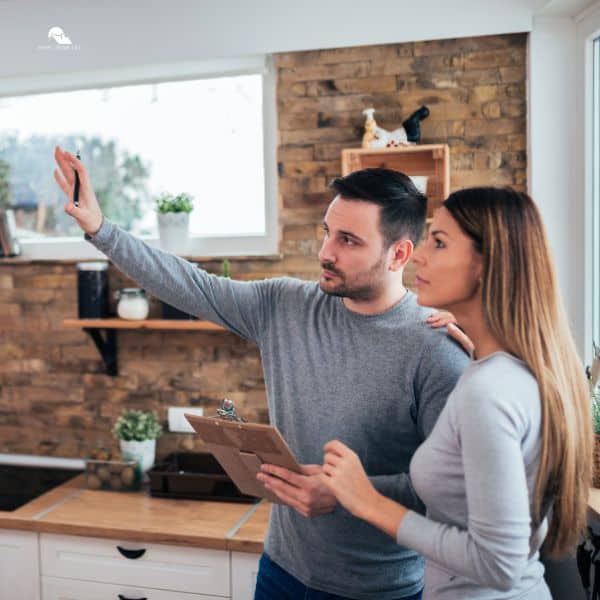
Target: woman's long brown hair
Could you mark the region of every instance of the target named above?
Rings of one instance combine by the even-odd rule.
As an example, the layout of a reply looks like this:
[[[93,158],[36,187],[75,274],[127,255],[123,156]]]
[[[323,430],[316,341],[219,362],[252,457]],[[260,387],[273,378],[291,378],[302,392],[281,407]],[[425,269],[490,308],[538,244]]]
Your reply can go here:
[[[540,214],[532,199],[526,194],[507,188],[481,188],[460,190],[450,195],[444,205],[472,241],[483,260],[482,307],[485,320],[494,338],[510,353],[525,362],[537,380],[540,395],[542,420],[539,464],[533,501],[534,523],[541,523],[551,503],[549,529],[543,549],[549,556],[558,557],[571,550],[585,526],[588,493],[591,482],[593,438],[588,388],[582,364],[578,356],[559,293],[554,265]]]

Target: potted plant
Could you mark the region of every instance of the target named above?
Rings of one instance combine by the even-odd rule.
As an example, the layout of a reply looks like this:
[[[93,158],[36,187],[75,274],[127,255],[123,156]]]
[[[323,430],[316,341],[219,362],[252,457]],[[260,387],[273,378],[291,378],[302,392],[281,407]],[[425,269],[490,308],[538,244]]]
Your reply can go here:
[[[161,434],[162,428],[155,413],[136,410],[124,410],[120,417],[116,421],[113,432],[120,441],[120,447],[123,460],[137,460],[141,470],[144,474],[154,463],[156,447],[156,440]]]
[[[163,194],[155,199],[155,206],[158,218],[158,227],[161,246],[164,250],[175,253],[184,254],[188,251],[189,227],[189,215],[193,209],[193,201],[191,196],[185,193],[181,193],[177,195]]]
[[[599,384],[600,376],[600,346],[593,345],[593,362],[586,370],[590,388],[592,416],[593,426],[595,435],[594,454],[594,465],[593,486],[600,489],[600,388]]]

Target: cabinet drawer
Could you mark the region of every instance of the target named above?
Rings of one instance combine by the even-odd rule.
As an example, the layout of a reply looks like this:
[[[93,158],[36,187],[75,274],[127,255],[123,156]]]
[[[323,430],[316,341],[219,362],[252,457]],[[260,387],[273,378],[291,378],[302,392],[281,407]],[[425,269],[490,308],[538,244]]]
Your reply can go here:
[[[255,593],[257,576],[259,565],[260,555],[240,552],[232,552],[231,558],[232,570],[232,600],[253,600]]]
[[[166,600],[222,600],[222,597],[216,596],[201,595],[129,586],[57,578],[43,576],[42,581],[42,600]]]
[[[4,530],[0,529],[0,599],[21,600],[39,600],[40,589],[38,553],[38,534],[33,532]]]
[[[140,542],[48,534],[40,534],[41,574],[47,576],[117,584],[216,596],[230,597],[230,569],[229,552],[220,550],[211,550]]]

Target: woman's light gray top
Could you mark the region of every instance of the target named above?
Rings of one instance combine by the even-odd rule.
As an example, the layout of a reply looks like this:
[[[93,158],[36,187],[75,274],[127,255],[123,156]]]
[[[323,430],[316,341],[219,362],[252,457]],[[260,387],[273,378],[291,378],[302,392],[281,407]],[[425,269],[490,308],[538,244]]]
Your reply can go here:
[[[425,588],[424,599],[522,599],[550,600],[551,596],[543,578],[544,569],[539,560],[539,549],[547,531],[547,521],[535,529],[532,519],[532,502],[538,465],[541,428],[541,408],[537,381],[523,362],[504,352],[497,352],[470,364],[456,385],[431,434],[415,453],[410,466],[410,474],[415,489],[427,508],[427,517],[410,510],[397,530],[397,543],[417,550],[426,557]]]

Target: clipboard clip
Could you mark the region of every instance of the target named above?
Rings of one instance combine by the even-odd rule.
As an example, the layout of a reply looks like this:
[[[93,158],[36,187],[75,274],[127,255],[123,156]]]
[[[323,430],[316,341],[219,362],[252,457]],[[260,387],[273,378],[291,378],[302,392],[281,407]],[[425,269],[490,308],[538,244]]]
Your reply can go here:
[[[238,415],[235,408],[233,401],[229,399],[225,398],[221,403],[221,407],[217,409],[215,416],[210,418],[221,419],[230,421],[241,422],[246,422],[246,419]]]

